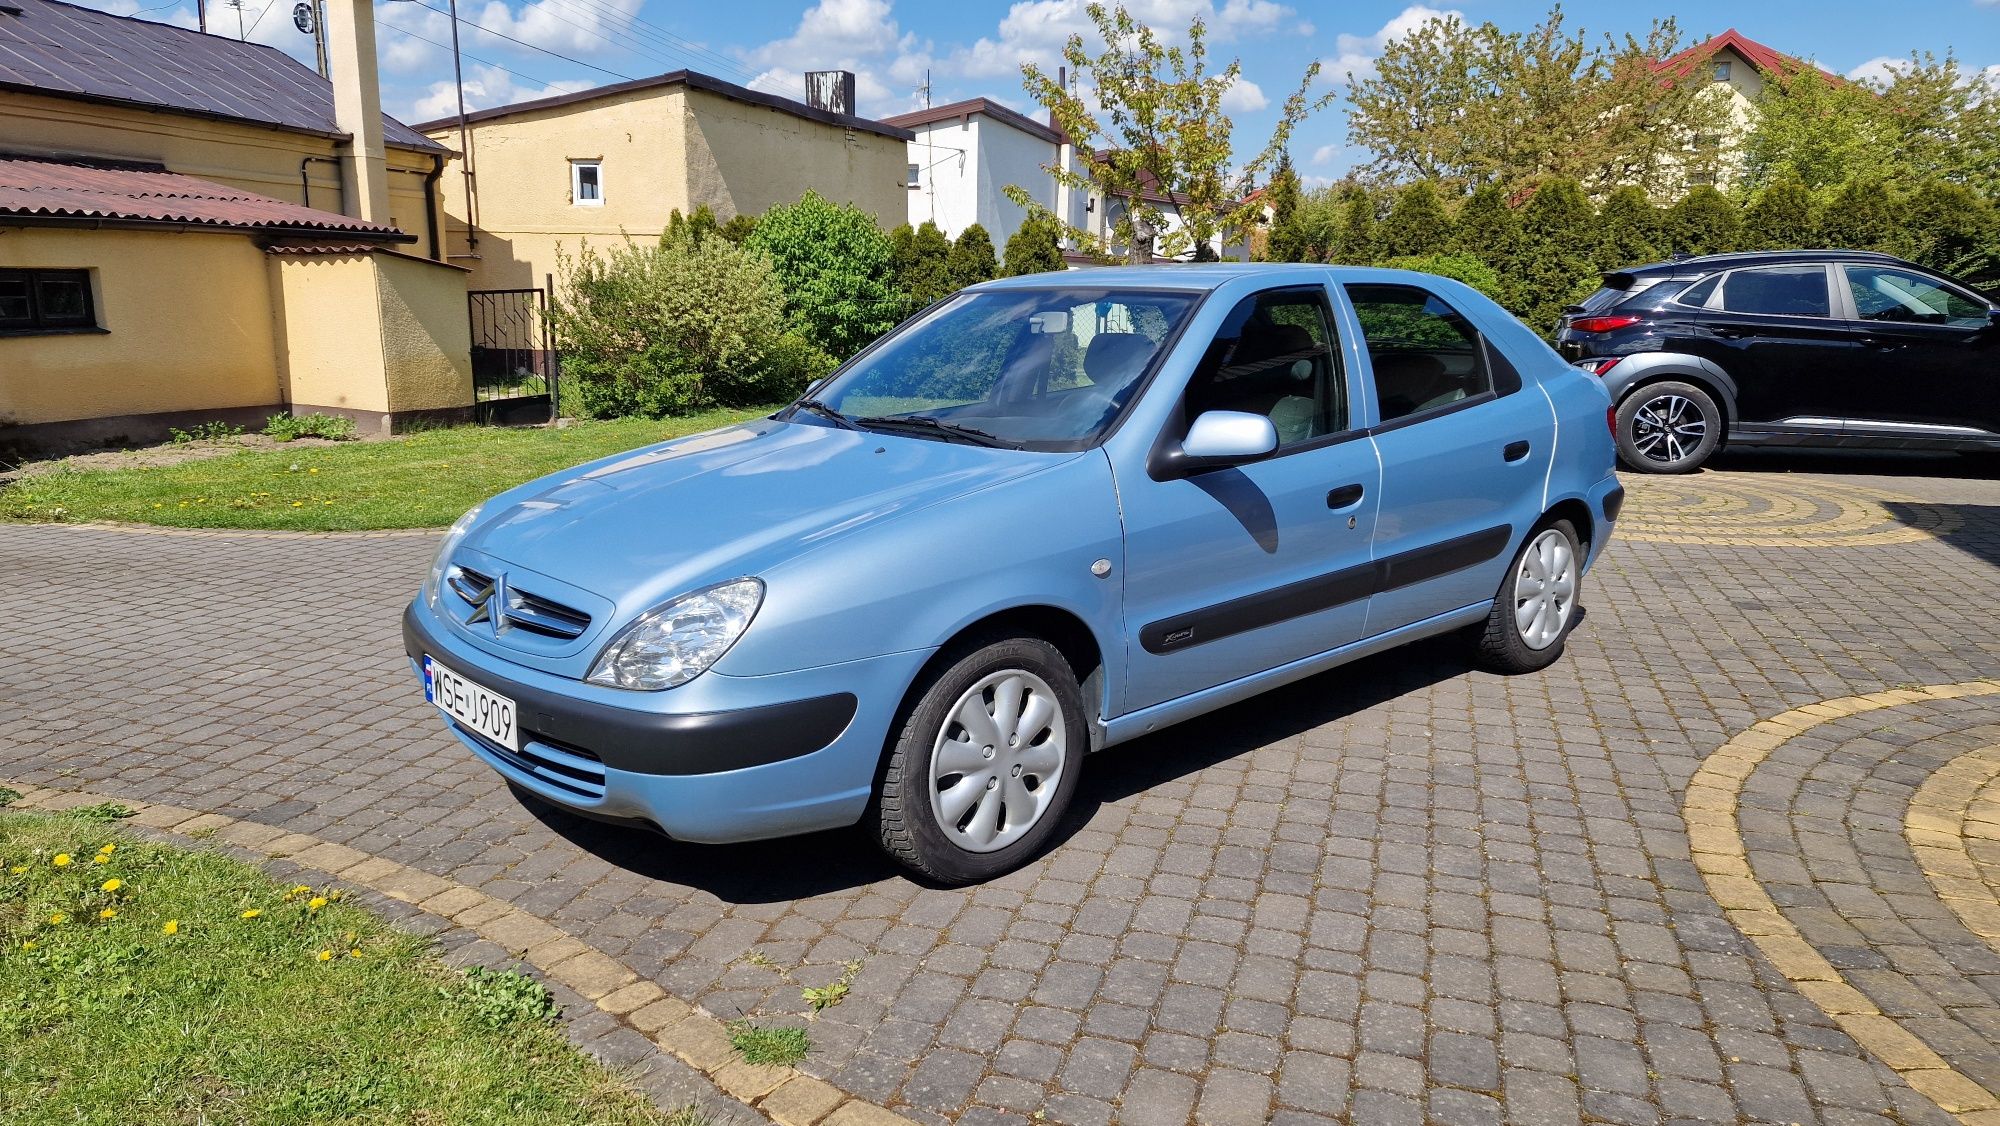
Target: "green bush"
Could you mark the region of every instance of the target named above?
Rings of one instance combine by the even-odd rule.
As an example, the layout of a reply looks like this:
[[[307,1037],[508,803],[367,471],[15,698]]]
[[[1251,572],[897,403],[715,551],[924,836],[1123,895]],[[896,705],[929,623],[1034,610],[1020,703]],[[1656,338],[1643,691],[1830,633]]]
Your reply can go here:
[[[1609,270],[1657,261],[1664,256],[1660,243],[1662,216],[1641,187],[1627,185],[1617,189],[1607,198],[1598,215],[1599,247],[1598,263],[1602,269]]]
[[[1403,256],[1387,259],[1380,263],[1384,267],[1422,272],[1447,277],[1465,284],[1498,302],[1506,290],[1500,275],[1493,266],[1475,256],[1457,253],[1416,256]]]
[[[903,296],[904,315],[915,312],[947,296],[957,288],[950,275],[950,261],[953,250],[952,243],[932,221],[927,221],[914,228],[908,225],[898,226],[890,235],[896,286]]]
[[[170,427],[168,432],[171,443],[178,445],[226,440],[244,433],[244,427],[219,420],[213,420],[197,424],[192,429],[186,430]]]
[[[338,441],[354,440],[359,434],[353,419],[314,412],[304,415],[273,415],[268,418],[263,434],[283,443],[306,437]]]
[[[1454,227],[1431,181],[1419,181],[1398,190],[1387,216],[1377,229],[1377,252],[1385,258],[1433,256],[1444,252],[1451,242]]]
[[[1811,247],[1817,232],[1810,193],[1805,184],[1794,175],[1783,174],[1759,191],[1744,213],[1740,247],[1750,250],[1792,249]]]
[[[1728,252],[1737,249],[1742,236],[1742,217],[1737,207],[1711,185],[1699,185],[1688,192],[1667,211],[1663,224],[1664,240],[1668,252],[1696,256]]]
[[[1038,273],[1063,271],[1066,267],[1060,246],[1061,225],[1054,214],[1043,209],[1034,209],[1004,245],[1003,273],[1007,276],[1019,276]]]
[[[896,290],[891,242],[870,216],[853,207],[835,204],[810,191],[798,203],[770,209],[743,244],[769,258],[783,295],[785,309],[793,327],[821,351],[840,359],[851,356],[897,323],[904,307]]]
[[[952,246],[948,257],[947,272],[954,290],[992,279],[997,276],[998,263],[990,236],[980,224],[974,223],[967,227]]]
[[[573,259],[559,252],[560,284],[549,314],[563,358],[563,413],[591,417],[683,415],[710,408],[776,401],[794,394],[829,364],[810,342],[789,334],[780,285],[769,260],[691,222],[674,225],[654,244],[627,243],[604,252],[585,243]]]
[[[1521,211],[1519,249],[1513,268],[1514,281],[1521,289],[1512,311],[1536,332],[1553,333],[1562,308],[1587,296],[1598,285],[1596,214],[1580,185],[1571,179],[1552,179],[1542,184]]]

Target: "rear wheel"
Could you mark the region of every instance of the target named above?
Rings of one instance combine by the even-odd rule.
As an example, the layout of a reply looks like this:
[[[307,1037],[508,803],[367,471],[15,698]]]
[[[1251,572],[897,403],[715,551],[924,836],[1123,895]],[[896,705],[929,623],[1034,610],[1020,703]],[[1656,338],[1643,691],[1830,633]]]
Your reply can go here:
[[[1722,437],[1723,415],[1711,395],[1690,383],[1667,381],[1642,386],[1627,396],[1616,411],[1616,439],[1621,461],[1635,471],[1654,473],[1685,473],[1694,471],[1714,452]]]
[[[932,677],[907,714],[891,748],[878,799],[878,824],[882,846],[899,862],[941,883],[968,883],[987,879],[1015,868],[1035,854],[1055,830],[1074,793],[1089,737],[1077,678],[1059,651],[1039,638],[1010,638],[966,648],[961,656]]]
[[[1580,596],[1583,555],[1574,526],[1564,519],[1544,525],[1528,537],[1507,572],[1486,623],[1477,638],[1476,647],[1480,663],[1493,671],[1512,674],[1540,671],[1560,658],[1569,628],[1576,619]]]

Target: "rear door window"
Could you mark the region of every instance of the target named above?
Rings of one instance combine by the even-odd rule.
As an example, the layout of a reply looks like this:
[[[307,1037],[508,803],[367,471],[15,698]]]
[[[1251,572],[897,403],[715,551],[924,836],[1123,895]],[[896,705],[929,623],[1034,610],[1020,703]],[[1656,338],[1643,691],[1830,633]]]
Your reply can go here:
[[[1824,318],[1832,316],[1826,269],[1820,265],[1798,265],[1737,270],[1727,274],[1722,283],[1721,307],[1724,311],[1742,314]]]
[[[1470,321],[1442,299],[1420,288],[1400,285],[1356,284],[1345,287],[1361,327],[1373,371],[1380,421],[1385,423],[1435,410],[1494,391],[1481,337]]]

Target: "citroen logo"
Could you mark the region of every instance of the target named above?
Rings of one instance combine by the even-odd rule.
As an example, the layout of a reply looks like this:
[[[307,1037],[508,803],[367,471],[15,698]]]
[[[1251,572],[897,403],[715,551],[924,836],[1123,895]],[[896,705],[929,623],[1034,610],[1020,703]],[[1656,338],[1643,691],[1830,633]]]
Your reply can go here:
[[[498,637],[508,629],[511,624],[506,613],[507,603],[506,575],[501,572],[483,589],[467,598],[475,608],[465,621],[467,625],[490,621],[494,637]]]

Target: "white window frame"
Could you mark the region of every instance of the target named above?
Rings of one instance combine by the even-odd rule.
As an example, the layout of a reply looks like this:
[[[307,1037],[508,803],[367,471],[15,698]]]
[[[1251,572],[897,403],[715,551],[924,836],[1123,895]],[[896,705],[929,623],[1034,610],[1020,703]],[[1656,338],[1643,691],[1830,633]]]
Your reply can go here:
[[[600,207],[604,205],[605,183],[601,157],[590,159],[571,159],[569,162],[571,174],[570,199],[573,206]],[[580,170],[585,167],[590,167],[596,170],[596,198],[590,199],[583,198]]]

